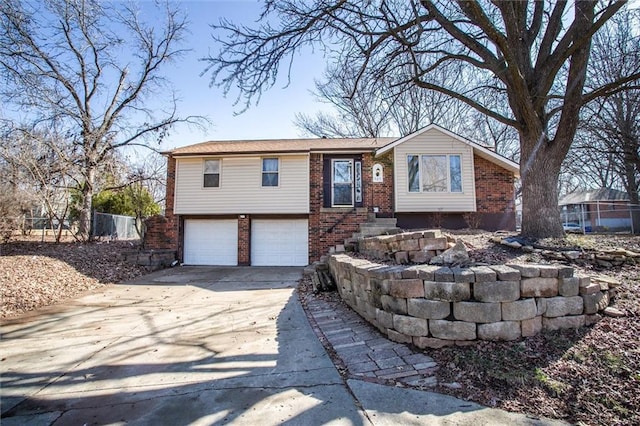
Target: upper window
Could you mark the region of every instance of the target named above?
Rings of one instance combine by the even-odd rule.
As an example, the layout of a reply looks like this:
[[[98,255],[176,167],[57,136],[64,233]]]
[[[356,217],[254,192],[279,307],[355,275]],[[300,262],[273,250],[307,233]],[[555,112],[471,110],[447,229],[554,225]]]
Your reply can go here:
[[[278,158],[262,158],[262,187],[277,187],[279,184],[279,162]]]
[[[220,187],[220,159],[210,159],[204,161],[204,174],[203,187]]]
[[[407,157],[408,173],[408,188],[409,192],[462,192],[461,163],[461,155],[410,155]]]

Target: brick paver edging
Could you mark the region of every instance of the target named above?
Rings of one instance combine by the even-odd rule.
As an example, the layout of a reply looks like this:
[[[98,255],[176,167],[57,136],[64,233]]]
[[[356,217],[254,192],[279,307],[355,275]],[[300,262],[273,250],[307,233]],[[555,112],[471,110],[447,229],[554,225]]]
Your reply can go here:
[[[407,345],[390,341],[376,329],[340,300],[337,294],[324,294],[320,296],[299,292],[299,296],[312,328],[331,357],[341,375],[347,379],[356,379],[393,386],[401,385],[414,388],[431,388],[437,385],[436,373],[438,366],[432,358],[422,353],[415,351]]]

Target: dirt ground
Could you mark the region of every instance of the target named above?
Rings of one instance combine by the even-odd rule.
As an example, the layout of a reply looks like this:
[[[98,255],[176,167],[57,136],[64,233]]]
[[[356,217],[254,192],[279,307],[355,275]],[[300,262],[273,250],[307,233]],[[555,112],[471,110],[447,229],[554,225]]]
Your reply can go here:
[[[468,347],[455,347],[424,351],[440,364],[438,391],[491,406],[589,425],[640,425],[640,265],[630,264],[603,270],[588,264],[573,264],[578,271],[587,274],[604,274],[617,278],[622,284],[612,304],[626,314],[621,318],[604,318],[595,325],[579,329],[544,333],[536,337],[505,343],[481,342]],[[16,241],[0,246],[0,318],[12,317],[43,306],[59,303],[90,290],[145,274],[145,269],[123,262],[121,252],[137,248],[135,243],[126,241],[85,243],[67,242],[56,244],[35,239],[30,241]],[[448,231],[451,235],[464,241],[474,261],[490,263],[511,262],[549,263],[535,253],[525,253],[492,243],[488,232]],[[579,250],[593,250],[619,247],[640,253],[640,237],[617,235],[569,235],[566,239],[538,241],[542,246],[573,247]]]

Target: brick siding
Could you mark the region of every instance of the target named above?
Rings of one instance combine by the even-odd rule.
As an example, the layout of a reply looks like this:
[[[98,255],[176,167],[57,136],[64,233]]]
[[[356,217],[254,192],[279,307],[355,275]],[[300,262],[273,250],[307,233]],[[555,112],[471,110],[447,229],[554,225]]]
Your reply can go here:
[[[362,154],[363,207],[354,208],[323,208],[323,155],[314,153],[310,157],[310,204],[309,227],[309,262],[315,261],[328,252],[330,247],[341,244],[359,230],[359,225],[367,221],[369,213],[373,211],[373,207],[378,207],[380,216],[393,216],[393,169],[389,160],[390,156],[375,160],[370,152]],[[379,163],[383,165],[384,178],[382,183],[372,183],[372,168],[375,163]]]
[[[514,212],[515,208],[514,201],[515,192],[514,183],[514,177],[513,173],[481,157],[474,155],[474,165],[477,212],[482,213],[501,213]]]
[[[249,215],[238,215],[238,265],[245,266],[250,265],[250,219]]]
[[[167,162],[166,192],[165,205],[165,216],[153,216],[145,221],[146,230],[143,242],[143,248],[146,250],[164,250],[169,249],[178,250],[179,242],[179,220],[177,216],[173,214],[176,164],[176,159],[168,155]]]

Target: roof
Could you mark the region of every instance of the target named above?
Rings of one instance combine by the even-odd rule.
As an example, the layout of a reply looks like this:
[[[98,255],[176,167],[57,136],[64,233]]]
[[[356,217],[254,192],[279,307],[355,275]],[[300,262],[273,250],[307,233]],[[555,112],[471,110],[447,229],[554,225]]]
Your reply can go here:
[[[617,190],[609,188],[599,188],[599,189],[583,191],[577,191],[563,196],[559,201],[560,206],[564,205],[579,204],[598,201],[629,201],[629,197],[627,193]]]
[[[488,160],[514,173],[517,178],[520,174],[519,165],[515,162],[497,153],[488,147],[477,143],[456,134],[436,124],[431,124],[427,126],[399,139],[390,142],[376,151],[376,155],[384,154],[399,145],[421,134],[433,129],[437,130],[459,141],[472,147],[479,156]]]
[[[240,140],[210,141],[178,148],[164,153],[174,156],[190,156],[234,154],[289,153],[328,152],[353,151],[365,152],[374,150],[396,140],[395,138],[312,138],[310,139],[283,139],[261,140]]]

